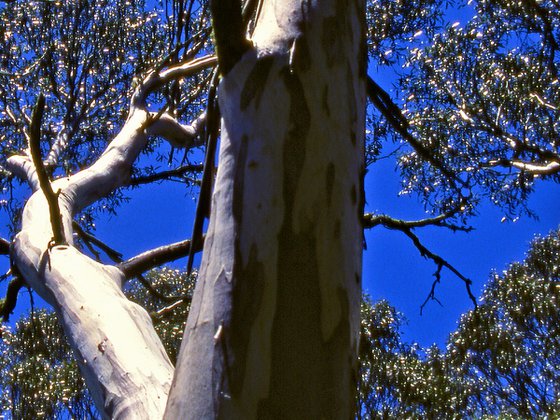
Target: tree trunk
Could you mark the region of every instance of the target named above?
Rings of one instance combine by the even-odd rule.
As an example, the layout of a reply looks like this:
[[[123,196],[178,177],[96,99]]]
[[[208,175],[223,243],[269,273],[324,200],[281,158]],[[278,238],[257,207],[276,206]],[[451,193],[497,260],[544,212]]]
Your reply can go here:
[[[326,0],[312,3],[303,0],[263,1],[252,39],[253,46],[223,79],[218,89],[222,122],[219,165],[208,232],[199,277],[166,411],[166,418],[222,418],[233,419],[272,418],[350,418],[353,414],[356,382],[361,276],[363,188],[363,135],[364,131],[366,58],[364,39],[364,6],[362,1]]]

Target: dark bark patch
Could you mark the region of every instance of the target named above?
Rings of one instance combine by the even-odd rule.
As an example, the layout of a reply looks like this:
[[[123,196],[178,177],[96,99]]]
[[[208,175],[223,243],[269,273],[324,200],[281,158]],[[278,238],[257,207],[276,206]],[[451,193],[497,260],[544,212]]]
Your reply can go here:
[[[341,235],[341,220],[339,219],[337,219],[334,226],[333,235],[333,239],[336,240],[340,239]]]
[[[362,165],[359,176],[359,199],[357,208],[358,218],[359,221],[361,226],[363,223],[363,215],[365,204],[365,194],[364,183],[366,172],[366,168]]]
[[[350,195],[352,204],[355,205],[357,204],[357,188],[355,184],[351,187]]]
[[[291,63],[293,68],[297,69],[299,71],[304,72],[308,71],[311,67],[311,60],[309,47],[305,37],[302,34],[295,39],[293,46],[293,49],[291,57],[292,62]]]
[[[357,144],[357,137],[356,133],[354,129],[351,129],[350,132],[350,137],[349,135],[352,145],[355,147]]]
[[[364,221],[363,214],[365,206],[365,192],[364,183],[366,172],[365,166],[362,166],[359,176],[359,199],[357,207],[357,214],[359,226],[363,227],[362,228],[362,246],[365,251],[367,248],[367,244],[364,229],[363,231]]]
[[[249,161],[247,165],[248,169],[256,169],[258,166],[258,162],[254,160],[250,160],[252,161]]]
[[[354,76],[358,76],[353,73],[351,64],[347,62],[346,70],[346,74],[348,106],[349,111],[350,115],[350,125],[354,126],[357,121],[358,117],[358,112],[357,108],[356,99],[357,98],[354,83]]]
[[[365,81],[367,76],[367,68],[368,56],[367,45],[365,36],[360,38],[364,40],[360,42],[360,46],[358,50],[358,56],[357,58],[359,75],[358,76],[361,80]]]
[[[265,87],[267,79],[273,64],[274,57],[270,56],[265,56],[259,59],[258,59],[246,80],[241,93],[240,102],[240,109],[245,110],[254,99],[255,101],[255,107],[259,106],[261,97]]]
[[[334,163],[330,162],[327,166],[326,175],[326,180],[325,178],[326,183],[327,203],[328,206],[330,207],[332,200],[335,178],[335,167]]]
[[[326,63],[329,68],[334,66],[335,63],[343,56],[338,54],[339,50],[340,37],[339,26],[339,16],[329,16],[324,19],[322,23],[322,30],[321,41],[323,50],[326,55]]]
[[[296,74],[292,74],[287,67],[282,73],[285,85],[290,96],[289,126],[284,145],[284,175],[285,179],[284,188],[284,193],[293,201],[293,196],[305,159],[306,151],[305,144],[310,127],[311,116],[304,92],[304,87],[300,79]]]
[[[331,113],[330,111],[329,98],[329,94],[328,85],[325,85],[323,91],[322,98],[322,102],[323,108],[328,116],[330,117]]]
[[[241,142],[237,158],[238,163],[236,169],[233,191],[232,206],[232,210],[233,216],[238,226],[241,226],[242,222],[243,196],[244,188],[245,169],[246,165],[248,144],[249,140],[247,135],[242,135]]]
[[[229,391],[233,397],[239,397],[242,390],[245,376],[248,348],[253,324],[260,311],[265,285],[265,272],[263,263],[259,260],[256,245],[251,246],[247,264],[243,266],[241,253],[237,242],[235,251],[234,276],[234,281],[232,297],[232,309],[231,322],[226,341],[227,345]]]

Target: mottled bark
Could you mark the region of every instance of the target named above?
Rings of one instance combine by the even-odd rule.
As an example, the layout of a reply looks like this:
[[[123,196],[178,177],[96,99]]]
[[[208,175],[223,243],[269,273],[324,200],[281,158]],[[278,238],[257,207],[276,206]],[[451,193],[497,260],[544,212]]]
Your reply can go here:
[[[366,56],[363,43],[363,3],[359,1],[327,0],[313,3],[299,0],[272,2],[264,0],[252,39],[254,45],[230,70],[219,85],[220,109],[223,115],[219,164],[210,220],[199,277],[166,411],[166,418],[352,418],[356,376],[362,248],[364,95]]]

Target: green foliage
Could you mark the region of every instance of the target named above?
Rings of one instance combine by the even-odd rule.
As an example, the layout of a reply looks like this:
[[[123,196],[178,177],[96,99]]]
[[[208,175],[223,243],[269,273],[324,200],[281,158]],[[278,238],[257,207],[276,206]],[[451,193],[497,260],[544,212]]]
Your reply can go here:
[[[421,419],[426,418],[454,418],[462,407],[466,405],[465,393],[461,384],[449,373],[444,354],[435,345],[425,350],[414,344],[410,345],[402,341],[401,332],[403,317],[387,301],[371,302],[367,296],[362,304],[362,321],[360,355],[360,377],[358,386],[357,417],[365,419],[390,418],[394,419],[409,418]]]
[[[560,411],[560,231],[535,240],[525,262],[513,264],[501,275],[493,275],[482,296],[482,303],[477,311],[472,311],[464,315],[456,332],[451,335],[447,351],[448,362],[457,376],[467,383],[476,387],[476,393],[469,396],[469,412],[476,415],[489,415],[510,414],[515,417],[532,418],[547,415],[551,416]]]
[[[129,298],[143,307],[151,314],[155,328],[172,362],[175,363],[183,335],[196,278],[196,272],[190,277],[183,271],[163,267],[152,271],[146,275],[146,279],[158,292],[166,297],[166,300],[153,295],[137,281],[133,281],[127,288],[126,293]]]
[[[525,262],[512,264],[502,275],[494,275],[487,285],[478,308],[463,315],[455,332],[450,335],[445,353],[433,346],[425,350],[403,343],[401,337],[402,317],[385,300],[374,304],[366,298],[362,306],[362,343],[360,349],[360,374],[358,408],[360,418],[542,418],[556,415],[560,409],[560,230],[544,238],[536,238]]]
[[[8,412],[13,419],[29,419],[92,418],[96,417],[93,403],[67,340],[53,312],[41,310],[19,320],[13,332],[3,326],[0,347],[0,389],[2,393],[0,401],[0,415]],[[173,363],[176,359],[183,333],[194,285],[194,277],[189,278],[184,272],[167,268],[162,268],[148,273],[145,278],[165,299],[153,296],[137,282],[133,281],[127,288],[127,294],[132,300],[146,308],[152,315],[156,331],[159,335]]]
[[[411,48],[400,83],[404,112],[410,123],[412,133],[418,138],[431,154],[460,176],[475,192],[488,196],[493,203],[503,208],[511,218],[520,212],[531,212],[523,206],[537,178],[560,181],[555,163],[559,161],[560,99],[559,67],[560,11],[555,1],[482,1],[474,3],[475,15],[466,25],[454,23],[439,32],[425,45]],[[437,209],[455,197],[449,181],[414,152],[401,154],[400,163],[405,178],[404,191],[418,191],[426,202]]]
[[[42,310],[19,320],[13,332],[2,326],[2,338],[0,342],[0,415],[9,414],[9,418],[18,419],[94,418],[94,407],[73,355],[54,313]]]

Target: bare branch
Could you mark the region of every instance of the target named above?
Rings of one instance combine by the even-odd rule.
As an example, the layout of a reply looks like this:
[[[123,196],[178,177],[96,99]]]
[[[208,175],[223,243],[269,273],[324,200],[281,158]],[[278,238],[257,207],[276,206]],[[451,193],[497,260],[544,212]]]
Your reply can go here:
[[[147,134],[161,137],[167,140],[173,147],[180,148],[190,148],[201,145],[195,141],[204,126],[206,119],[206,114],[204,111],[200,116],[193,121],[191,125],[186,125],[180,124],[174,117],[164,112],[158,119],[157,115],[153,117],[153,121],[147,128]]]
[[[440,256],[432,252],[422,244],[417,236],[408,228],[399,229],[411,239],[415,246],[423,257],[434,261],[437,266],[437,270],[434,274],[435,278],[430,292],[427,299],[421,306],[421,312],[429,299],[436,300],[435,295],[435,287],[437,283],[440,283],[441,279],[441,271],[443,267],[447,268],[449,270],[464,282],[468,296],[471,299],[476,309],[477,305],[476,299],[471,290],[472,281],[466,277],[447,261]]]
[[[519,170],[525,172],[536,175],[552,175],[560,172],[560,163],[555,161],[550,162],[546,163],[540,164],[513,159],[512,160],[506,159],[499,159],[490,161],[482,165],[482,167],[495,167],[499,166],[504,167],[511,167]]]
[[[54,194],[46,171],[43,165],[40,148],[40,136],[41,122],[45,105],[45,97],[40,93],[32,115],[32,119],[30,129],[30,135],[29,146],[31,157],[35,166],[36,172],[40,186],[47,200],[50,213],[50,217],[53,233],[53,242],[58,245],[66,243],[63,228],[58,200],[58,194]]]
[[[10,241],[7,240],[3,238],[0,238],[0,254],[3,255],[9,255],[10,251]]]
[[[9,317],[13,312],[17,303],[18,294],[21,288],[25,286],[25,282],[22,278],[18,276],[11,280],[8,286],[5,299],[0,302],[0,316],[5,322],[9,321]]]
[[[163,318],[174,310],[175,308],[188,302],[188,298],[191,296],[184,296],[186,297],[179,298],[169,305],[160,309],[157,311],[150,313],[150,315],[153,319],[158,320]]]
[[[45,167],[53,166],[57,164],[60,154],[65,150],[68,144],[69,136],[67,127],[62,127],[58,133],[57,137],[50,150],[46,158],[43,163]]]
[[[187,256],[191,250],[191,241],[188,240],[183,241],[160,247],[145,252],[139,255],[118,264],[118,268],[122,271],[127,279],[135,277],[144,272],[168,262]],[[203,244],[203,239],[193,251],[194,252],[198,252],[202,250]]]
[[[209,55],[184,63],[169,67],[167,70],[161,71],[155,71],[149,74],[144,80],[136,89],[132,97],[131,102],[132,106],[143,107],[144,104],[149,94],[161,86],[168,82],[186,77],[192,74],[217,65],[217,58],[213,55]]]
[[[422,227],[431,226],[444,227],[456,231],[470,232],[474,229],[470,226],[461,226],[447,222],[445,221],[463,210],[460,206],[458,209],[444,213],[434,217],[408,221],[391,217],[387,215],[381,214],[366,213],[363,217],[363,222],[364,228],[372,228],[381,225],[390,229],[412,229]]]
[[[28,156],[15,155],[8,158],[6,164],[6,169],[10,171],[13,175],[24,181],[26,181],[33,192],[37,191],[40,187],[39,181],[35,167],[32,161]]]
[[[240,59],[244,53],[252,47],[251,43],[245,36],[246,28],[242,13],[242,6],[240,0],[224,0],[218,1],[214,0],[210,0],[210,9],[212,17],[212,25],[221,74],[226,75]]]
[[[103,251],[109,258],[115,262],[122,262],[122,254],[110,247],[106,244],[90,233],[85,231],[75,220],[72,224],[74,231],[87,243],[93,244]]]
[[[197,164],[195,165],[184,165],[174,169],[160,172],[149,175],[135,177],[131,179],[128,185],[131,186],[135,186],[169,179],[175,177],[183,177],[186,173],[191,172],[200,172],[204,169],[202,164]]]

